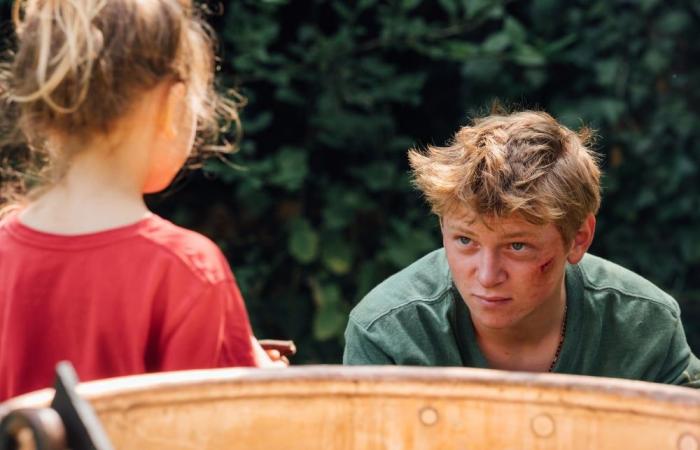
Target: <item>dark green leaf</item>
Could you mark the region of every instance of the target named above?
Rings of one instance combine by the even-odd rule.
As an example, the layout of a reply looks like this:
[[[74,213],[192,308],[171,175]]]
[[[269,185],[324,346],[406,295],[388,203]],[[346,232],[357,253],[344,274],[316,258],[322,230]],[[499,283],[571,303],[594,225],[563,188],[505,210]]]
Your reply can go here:
[[[318,253],[319,239],[317,234],[306,220],[301,219],[296,221],[292,224],[289,237],[288,248],[291,255],[298,261],[303,264],[307,264],[315,260]]]

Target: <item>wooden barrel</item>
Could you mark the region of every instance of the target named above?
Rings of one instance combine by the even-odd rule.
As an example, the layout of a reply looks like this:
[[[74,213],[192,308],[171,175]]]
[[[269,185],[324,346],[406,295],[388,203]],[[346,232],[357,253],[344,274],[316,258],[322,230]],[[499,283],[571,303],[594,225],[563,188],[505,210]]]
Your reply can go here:
[[[82,383],[77,391],[93,405],[116,449],[243,449],[252,450],[299,449],[370,450],[419,449],[461,450],[490,449],[661,449],[700,450],[700,392],[687,388],[616,379],[550,374],[538,374],[459,368],[302,366],[285,369],[224,369],[153,374]],[[10,408],[47,405],[53,393],[47,390],[16,398],[2,406]]]

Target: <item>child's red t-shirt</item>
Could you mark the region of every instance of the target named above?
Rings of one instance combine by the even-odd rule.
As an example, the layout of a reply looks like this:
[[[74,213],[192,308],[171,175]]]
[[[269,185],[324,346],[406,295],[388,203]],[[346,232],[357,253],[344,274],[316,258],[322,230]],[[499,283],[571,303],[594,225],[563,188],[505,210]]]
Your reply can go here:
[[[133,225],[91,234],[69,236],[43,233],[24,226],[15,215],[7,218],[0,226],[0,401],[33,390],[51,386],[55,364],[62,360],[72,361],[81,381],[155,371],[255,365],[251,328],[242,298],[229,266],[217,246],[202,235],[179,227],[153,214]]]

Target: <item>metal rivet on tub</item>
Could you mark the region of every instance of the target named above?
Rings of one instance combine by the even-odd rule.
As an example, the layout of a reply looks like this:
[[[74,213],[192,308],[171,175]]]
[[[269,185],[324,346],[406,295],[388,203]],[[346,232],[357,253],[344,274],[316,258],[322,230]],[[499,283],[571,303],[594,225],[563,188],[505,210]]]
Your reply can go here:
[[[438,422],[438,412],[433,408],[428,406],[423,408],[419,412],[419,418],[422,423],[427,426],[431,426]]]
[[[695,436],[689,433],[684,433],[679,438],[677,446],[678,450],[700,450],[700,444]]]
[[[539,437],[547,437],[553,434],[555,429],[554,421],[549,415],[545,414],[541,414],[532,418],[531,424],[533,432]]]

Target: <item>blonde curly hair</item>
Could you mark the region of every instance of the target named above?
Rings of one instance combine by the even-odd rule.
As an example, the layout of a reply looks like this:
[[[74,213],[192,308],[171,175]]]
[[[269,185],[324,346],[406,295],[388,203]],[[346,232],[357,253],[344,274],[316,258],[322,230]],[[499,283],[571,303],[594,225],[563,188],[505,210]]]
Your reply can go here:
[[[76,139],[88,141],[93,135],[110,131],[117,121],[126,114],[142,93],[167,80],[185,83],[198,123],[198,139],[195,147],[227,151],[233,149],[233,144],[207,145],[220,143],[219,136],[233,124],[237,139],[240,133],[237,96],[233,93],[227,96],[219,95],[214,88],[215,58],[213,33],[191,0],[15,0],[13,12],[16,34],[16,49],[0,62],[0,146],[4,151],[2,165],[7,168],[7,159],[28,172],[30,168],[17,162],[19,153],[31,149],[31,161],[40,162],[43,169],[60,167],[60,159],[70,159],[70,154],[53,155],[46,148],[46,138],[51,133],[64,134]],[[44,182],[59,179],[61,170],[36,170],[36,174],[46,174]],[[4,181],[11,177],[0,177]]]
[[[452,211],[465,208],[479,217],[507,217],[517,213],[533,224],[555,223],[566,242],[570,241],[587,216],[598,212],[600,204],[600,171],[597,154],[589,148],[592,137],[591,129],[585,128],[576,133],[562,125],[546,112],[524,111],[510,114],[496,114],[476,119],[458,131],[449,145],[445,147],[430,146],[424,151],[411,149],[408,154],[415,186],[422,191],[435,214],[442,216]]]

